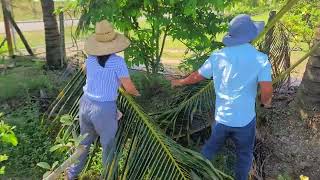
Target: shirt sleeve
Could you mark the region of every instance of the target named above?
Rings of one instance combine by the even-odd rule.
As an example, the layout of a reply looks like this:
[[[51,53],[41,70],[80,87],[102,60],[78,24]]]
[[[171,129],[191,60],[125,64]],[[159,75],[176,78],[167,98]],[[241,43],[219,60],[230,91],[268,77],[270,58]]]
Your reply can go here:
[[[262,69],[260,71],[258,75],[258,82],[267,81],[267,82],[271,82],[272,80],[271,71],[272,73],[271,65],[268,59],[267,58],[265,62],[262,66]]]
[[[198,71],[199,74],[207,79],[211,79],[213,75],[213,67],[212,62],[214,56],[215,56],[214,54],[210,56],[200,68]]]
[[[120,78],[128,77],[130,76],[129,73],[128,68],[126,64],[124,59],[121,59],[118,67],[116,71],[117,77]]]

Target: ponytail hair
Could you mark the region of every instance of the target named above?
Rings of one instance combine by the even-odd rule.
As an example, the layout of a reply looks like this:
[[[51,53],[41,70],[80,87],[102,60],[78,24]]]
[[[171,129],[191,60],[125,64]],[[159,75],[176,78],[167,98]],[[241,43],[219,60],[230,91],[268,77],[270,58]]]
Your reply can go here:
[[[110,56],[111,55],[103,55],[101,56],[97,56],[98,62],[99,63],[101,67],[105,67],[105,65]]]

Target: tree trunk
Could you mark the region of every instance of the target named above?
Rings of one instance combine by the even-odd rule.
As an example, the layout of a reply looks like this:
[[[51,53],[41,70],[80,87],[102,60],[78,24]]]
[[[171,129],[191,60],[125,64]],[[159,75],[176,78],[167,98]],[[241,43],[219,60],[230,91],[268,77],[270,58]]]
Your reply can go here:
[[[300,113],[303,119],[309,119],[315,116],[318,116],[320,111],[320,48],[318,48],[318,50],[313,53],[310,57],[307,64],[300,87],[299,88],[298,100]],[[320,40],[320,25],[316,30],[316,34],[314,42],[314,44],[317,44]],[[320,128],[320,121],[316,126]],[[311,126],[315,127],[315,123]],[[310,121],[309,124],[310,126]]]
[[[55,14],[54,13],[54,4],[53,0],[41,0],[41,4],[43,13],[43,18],[45,30],[45,34],[46,52],[46,58],[49,69],[57,69],[61,67],[61,62],[60,57],[61,59],[61,54],[59,46],[60,46],[60,35],[58,30],[58,26]]]

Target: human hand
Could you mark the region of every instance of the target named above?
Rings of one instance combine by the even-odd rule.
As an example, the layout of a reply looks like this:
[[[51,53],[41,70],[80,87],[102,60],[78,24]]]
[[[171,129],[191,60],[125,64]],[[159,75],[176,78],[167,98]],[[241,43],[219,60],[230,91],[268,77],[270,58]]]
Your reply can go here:
[[[121,111],[117,109],[117,119],[118,121],[122,118],[123,114]]]
[[[171,86],[172,88],[176,87],[181,86],[183,85],[180,79],[173,79],[175,80],[171,80]]]

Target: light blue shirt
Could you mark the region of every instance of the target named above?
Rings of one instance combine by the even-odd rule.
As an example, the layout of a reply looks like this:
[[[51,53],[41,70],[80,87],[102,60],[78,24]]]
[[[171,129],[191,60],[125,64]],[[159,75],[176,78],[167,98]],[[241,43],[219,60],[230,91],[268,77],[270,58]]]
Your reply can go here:
[[[243,45],[227,47],[213,53],[210,57],[202,66],[198,71],[202,76],[208,79],[213,78],[216,97],[215,119],[219,123],[232,127],[243,127],[250,123],[256,115],[255,112],[255,98],[256,100],[258,82],[265,81],[272,81],[271,74],[271,67],[267,55],[264,54],[258,51],[250,44],[241,44]]]
[[[120,86],[120,78],[125,77],[129,77],[128,69],[124,59],[122,57],[112,54],[107,61],[104,68],[99,64],[96,56],[88,56],[86,63],[86,84],[83,88],[84,93],[89,99],[101,102],[110,101],[116,101],[118,96],[118,90]]]

